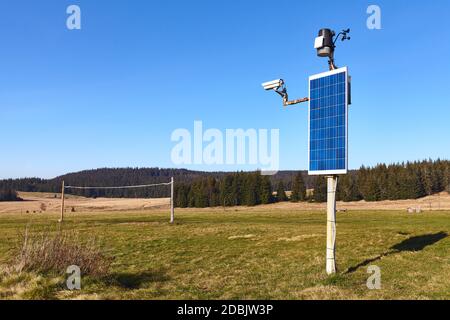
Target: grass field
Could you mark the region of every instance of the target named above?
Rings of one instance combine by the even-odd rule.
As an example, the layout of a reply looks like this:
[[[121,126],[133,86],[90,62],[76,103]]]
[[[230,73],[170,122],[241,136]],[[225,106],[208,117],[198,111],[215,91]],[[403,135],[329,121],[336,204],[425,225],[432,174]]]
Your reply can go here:
[[[57,214],[4,214],[0,216],[0,288],[0,299],[389,299],[450,299],[450,211],[429,212],[411,215],[401,211],[353,211],[338,214],[337,239],[337,260],[339,272],[334,278],[325,275],[325,212],[293,210],[289,211],[267,210],[235,211],[207,210],[177,210],[176,225],[169,225],[167,210],[116,212],[82,213],[69,214],[63,228],[68,230],[75,229],[84,237],[96,236],[106,254],[114,258],[111,273],[102,278],[82,277],[82,291],[69,291],[65,289],[64,269],[61,274],[14,273],[7,270],[19,232],[24,230],[27,223],[35,230],[49,227],[57,231]],[[368,265],[380,266],[382,274],[382,290],[369,290],[366,285]]]

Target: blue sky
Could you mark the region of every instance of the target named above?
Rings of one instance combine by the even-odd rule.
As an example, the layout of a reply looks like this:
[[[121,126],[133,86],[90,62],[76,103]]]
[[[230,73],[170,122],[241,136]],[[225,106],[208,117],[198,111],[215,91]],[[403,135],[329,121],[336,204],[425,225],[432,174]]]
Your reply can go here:
[[[336,55],[337,65],[348,65],[353,81],[353,101],[349,116],[349,164],[351,168],[379,163],[434,158],[450,158],[450,79],[450,41],[447,33],[450,5],[448,0],[422,1],[227,1],[220,0],[168,1],[74,1],[52,0],[41,1],[7,0],[0,3],[0,131],[1,137],[0,178],[32,176],[51,177],[69,172],[100,167],[173,167],[170,156],[174,143],[169,140],[174,129],[183,128],[193,130],[194,120],[202,120],[205,128],[253,128],[280,129],[280,169],[307,169],[307,104],[283,111],[279,97],[262,90],[260,83],[277,78],[286,79],[291,98],[307,96],[307,76],[327,70],[326,60],[316,57],[312,41],[321,27],[337,29],[351,28],[351,41],[339,45]],[[71,4],[80,5],[82,13],[82,30],[69,31],[66,27],[66,7]],[[380,5],[382,12],[382,30],[368,30],[366,8],[371,4]],[[198,170],[239,170],[239,166],[189,166]]]

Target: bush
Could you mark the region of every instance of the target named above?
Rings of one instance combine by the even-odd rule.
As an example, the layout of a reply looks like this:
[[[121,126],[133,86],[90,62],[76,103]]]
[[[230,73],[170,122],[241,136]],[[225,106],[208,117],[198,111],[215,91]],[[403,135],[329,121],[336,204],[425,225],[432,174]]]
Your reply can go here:
[[[95,239],[83,240],[76,232],[58,231],[60,232],[43,231],[32,233],[27,228],[24,233],[20,235],[14,262],[14,267],[18,272],[25,271],[29,272],[48,273],[65,274],[67,268],[72,265],[78,265],[83,275],[103,276],[108,273],[112,260],[104,255],[96,243]]]
[[[20,201],[23,200],[19,197],[18,196],[16,191],[11,189],[1,189],[0,192],[0,201]]]

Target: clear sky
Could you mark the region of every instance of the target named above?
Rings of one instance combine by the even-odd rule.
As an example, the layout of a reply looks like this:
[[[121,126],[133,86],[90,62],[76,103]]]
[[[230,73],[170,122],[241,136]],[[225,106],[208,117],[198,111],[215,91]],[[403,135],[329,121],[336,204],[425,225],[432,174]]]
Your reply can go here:
[[[307,80],[309,75],[327,70],[327,61],[316,57],[313,43],[319,28],[328,27],[338,30],[351,27],[351,41],[339,44],[336,55],[337,65],[348,65],[353,81],[353,101],[349,117],[349,167],[430,158],[450,158],[450,37],[449,33],[450,5],[449,0],[417,1],[396,0],[382,1],[254,1],[208,0],[179,1],[33,0],[1,0],[0,7],[0,130],[1,137],[0,178],[32,176],[52,177],[69,172],[100,167],[174,167],[170,156],[174,143],[169,139],[176,128],[193,129],[194,120],[202,120],[205,128],[253,128],[280,129],[280,169],[307,169],[307,104],[283,111],[279,97],[261,90],[261,82],[278,78],[286,79],[291,98],[307,96]],[[79,5],[82,12],[82,30],[66,29],[66,7],[71,4]],[[382,13],[382,30],[368,30],[366,8],[371,4],[379,5]],[[238,166],[189,166],[198,170],[238,170]]]

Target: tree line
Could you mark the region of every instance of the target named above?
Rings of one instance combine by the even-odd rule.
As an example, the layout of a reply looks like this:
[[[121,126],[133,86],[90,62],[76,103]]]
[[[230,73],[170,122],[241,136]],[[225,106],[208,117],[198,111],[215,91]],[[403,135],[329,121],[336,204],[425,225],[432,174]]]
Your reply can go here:
[[[97,187],[125,186],[151,184],[166,183],[170,181],[171,177],[175,177],[176,182],[192,182],[199,178],[207,175],[216,178],[220,177],[224,173],[210,173],[193,171],[182,169],[139,168],[138,168],[100,168],[102,169],[88,170],[68,174],[51,179],[29,178],[0,180],[0,189],[9,189],[28,192],[41,192],[60,193],[63,179],[66,186]],[[97,197],[120,198],[161,198],[170,196],[170,186],[159,186],[155,187],[132,189],[67,189],[65,193],[69,194],[93,198]]]
[[[14,199],[15,191],[42,192],[60,193],[61,189],[61,181],[65,181],[66,185],[83,186],[119,186],[148,184],[168,182],[173,175],[175,179],[175,204],[180,207],[200,207],[217,206],[254,205],[272,203],[276,201],[309,201],[322,202],[326,201],[327,193],[326,178],[308,176],[306,171],[281,171],[272,176],[264,176],[257,172],[238,172],[234,173],[218,172],[200,172],[181,169],[139,168],[103,168],[64,175],[53,179],[28,178],[0,180],[0,190],[2,190],[3,198]],[[450,161],[439,160],[431,160],[390,164],[392,165],[380,164],[373,167],[362,167],[358,170],[350,171],[346,176],[339,176],[337,192],[337,199],[344,201],[357,201],[362,200],[371,201],[409,199],[415,199],[446,190],[450,192]],[[89,197],[159,198],[170,196],[170,186],[162,186],[142,189],[102,189],[78,190],[68,189],[65,193]]]
[[[236,206],[243,205],[252,206],[272,203],[276,200],[273,195],[272,186],[268,176],[264,176],[257,172],[248,173],[238,172],[239,173],[226,174],[222,179],[216,179],[212,177],[205,177],[191,183],[179,183],[175,184],[174,199],[176,207],[203,207],[226,206]]]
[[[344,198],[355,198],[370,201],[410,199],[416,199],[436,193],[444,191],[450,191],[450,161],[443,161],[439,159],[435,161],[410,162],[391,165],[380,164],[372,168],[361,167],[358,171],[355,179],[351,179],[345,186]]]
[[[368,167],[362,166],[359,170],[351,171],[347,175],[339,176],[336,196],[338,200],[346,202],[363,200],[368,201],[415,199],[423,197],[444,191],[450,192],[450,161],[443,161],[439,159],[435,161],[430,160],[391,164],[392,165],[380,164],[373,167]],[[318,202],[325,202],[327,195],[327,187],[325,178],[321,177],[316,177],[311,181],[310,188],[313,189],[313,195],[308,199]]]
[[[253,206],[291,200],[295,202],[308,200],[307,189],[301,172],[298,172],[290,183],[292,189],[288,197],[283,179],[278,181],[275,190],[269,176],[261,175],[261,172],[237,172],[228,174],[220,179],[215,179],[211,177],[205,177],[191,183],[179,183],[175,185],[174,196],[174,202],[177,207],[201,207],[199,208],[221,206],[227,207],[236,206]]]
[[[306,184],[304,177],[305,173],[299,172],[291,176],[291,180],[287,184],[284,178],[272,183],[270,178],[262,175],[258,172],[248,173],[240,172],[228,174],[219,179],[204,177],[190,183],[177,184],[175,190],[175,204],[179,207],[237,206],[241,205],[252,206],[272,203],[278,201],[290,201],[297,202],[302,201],[327,202],[327,185],[326,178],[321,176],[310,178]],[[410,199],[415,199],[443,191],[450,191],[450,161],[429,161],[399,163],[390,165],[382,164],[369,168],[363,166],[358,170],[352,171],[347,175],[339,176],[336,196],[337,200],[346,202],[363,200],[372,201]],[[286,193],[287,189],[291,191],[289,198]],[[289,189],[284,186],[289,185]]]

